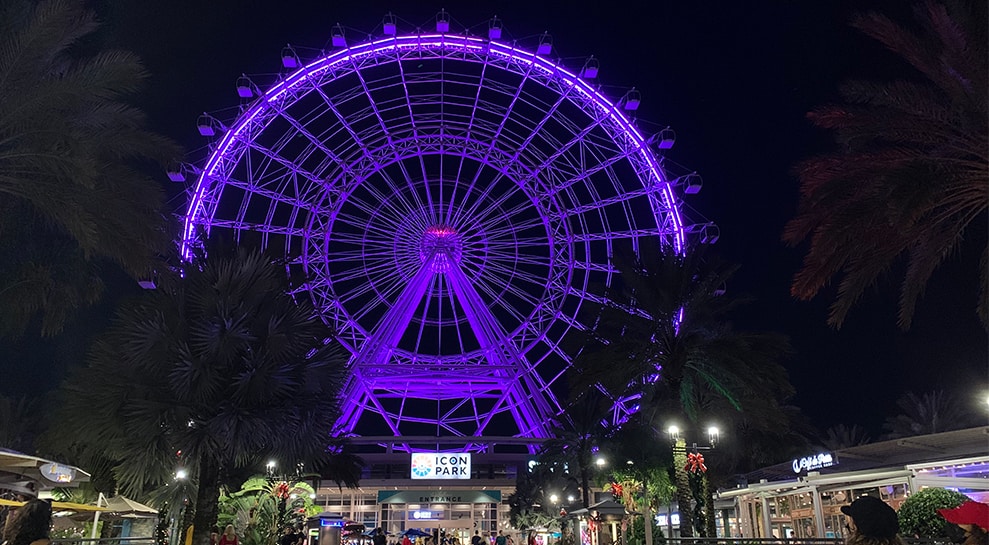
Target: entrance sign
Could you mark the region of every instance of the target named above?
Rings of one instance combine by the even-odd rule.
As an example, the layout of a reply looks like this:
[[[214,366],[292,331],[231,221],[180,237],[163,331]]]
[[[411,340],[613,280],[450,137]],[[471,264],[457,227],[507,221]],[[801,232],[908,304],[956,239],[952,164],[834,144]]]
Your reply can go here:
[[[811,456],[792,460],[792,468],[795,474],[803,471],[811,471],[835,465],[837,462],[833,454],[828,452],[818,454]]]
[[[472,503],[501,503],[502,495],[500,490],[471,490],[455,491],[419,490],[379,490],[377,496],[377,503],[427,504]]]
[[[470,479],[471,469],[471,453],[424,453],[420,452],[411,454],[411,479]]]

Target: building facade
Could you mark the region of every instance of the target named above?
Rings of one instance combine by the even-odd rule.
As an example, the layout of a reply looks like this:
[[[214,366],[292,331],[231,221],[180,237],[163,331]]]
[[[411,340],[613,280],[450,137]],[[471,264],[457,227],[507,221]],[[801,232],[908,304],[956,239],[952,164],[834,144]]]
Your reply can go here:
[[[862,495],[877,496],[897,510],[909,495],[927,487],[941,487],[960,491],[977,501],[989,501],[989,426],[884,441],[828,452],[809,453],[804,457],[748,474],[748,484],[717,493],[720,500],[733,500],[735,513],[730,530],[734,537],[769,538],[844,538],[845,525],[840,509]]]

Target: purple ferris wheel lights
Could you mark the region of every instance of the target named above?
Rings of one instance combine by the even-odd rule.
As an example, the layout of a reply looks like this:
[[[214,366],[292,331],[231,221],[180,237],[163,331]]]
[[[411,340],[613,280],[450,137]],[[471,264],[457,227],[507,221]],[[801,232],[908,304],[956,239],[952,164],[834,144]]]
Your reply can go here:
[[[618,272],[610,261],[621,246],[636,251],[647,243],[683,253],[685,244],[679,197],[648,144],[621,109],[572,71],[528,50],[477,38],[441,34],[392,37],[350,46],[305,65],[262,92],[219,137],[191,196],[180,246],[187,260],[200,240],[217,231],[230,231],[239,242],[281,251],[300,295],[308,296],[351,354],[352,375],[345,388],[343,432],[370,430],[397,435],[480,435],[514,425],[509,435],[544,438],[560,408],[555,396],[575,353],[575,339],[594,326],[595,316]]]
[[[191,257],[190,244],[194,243],[195,229],[189,219],[196,215],[202,205],[203,187],[205,181],[214,174],[214,169],[233,139],[237,138],[262,110],[308,79],[356,61],[377,56],[388,56],[395,50],[443,50],[447,49],[480,52],[486,49],[494,55],[503,55],[515,62],[526,64],[560,78],[565,84],[571,86],[591,100],[605,115],[609,115],[624,130],[637,146],[646,149],[645,140],[639,131],[615,105],[572,72],[543,58],[522,50],[502,43],[464,36],[432,35],[410,35],[384,39],[363,44],[329,55],[301,68],[292,75],[272,87],[240,117],[236,126],[222,138],[208,162],[198,182],[187,211],[181,253],[186,260]],[[685,247],[684,224],[677,206],[670,206],[676,252],[682,252]],[[644,154],[655,180],[666,184],[662,171],[651,154]],[[666,187],[663,196],[670,205],[676,202],[671,187]]]

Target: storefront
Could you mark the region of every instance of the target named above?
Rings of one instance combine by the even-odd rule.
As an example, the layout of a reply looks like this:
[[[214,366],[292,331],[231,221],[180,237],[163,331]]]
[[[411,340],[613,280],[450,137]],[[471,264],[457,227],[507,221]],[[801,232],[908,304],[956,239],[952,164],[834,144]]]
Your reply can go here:
[[[750,474],[750,484],[717,493],[721,500],[734,500],[736,515],[732,535],[745,537],[806,538],[843,538],[844,518],[839,509],[861,495],[876,496],[897,509],[910,494],[927,487],[942,487],[957,490],[979,501],[989,501],[989,427],[975,428],[873,443],[831,452],[809,453],[804,457]]]

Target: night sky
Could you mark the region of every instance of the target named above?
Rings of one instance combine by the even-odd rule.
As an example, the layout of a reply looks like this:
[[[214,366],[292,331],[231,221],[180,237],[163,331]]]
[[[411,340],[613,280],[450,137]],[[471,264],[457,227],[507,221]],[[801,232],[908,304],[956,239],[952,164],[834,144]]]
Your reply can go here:
[[[787,365],[798,394],[794,400],[820,429],[839,423],[863,425],[876,435],[902,392],[945,388],[970,402],[973,411],[984,411],[989,381],[987,338],[974,313],[977,255],[954,256],[932,280],[909,333],[895,328],[896,278],[862,300],[838,333],[826,325],[827,296],[809,303],[793,301],[788,285],[800,262],[803,250],[786,248],[780,241],[783,225],[796,209],[797,183],[790,170],[797,160],[831,148],[829,135],[811,127],[803,115],[813,106],[837,99],[838,83],[849,78],[912,75],[900,61],[846,24],[853,11],[874,8],[899,16],[910,16],[902,1],[622,2],[427,2],[214,0],[210,1],[124,2],[105,0],[99,8],[106,23],[102,36],[108,43],[138,52],[152,74],[150,88],[139,98],[156,128],[186,146],[189,161],[202,161],[205,152],[194,122],[204,110],[228,119],[236,113],[235,79],[245,72],[261,84],[273,82],[280,67],[279,52],[286,43],[318,50],[328,46],[331,25],[343,23],[351,41],[379,33],[382,16],[390,11],[399,16],[399,32],[430,28],[440,7],[451,13],[453,30],[468,27],[482,36],[492,14],[504,21],[507,36],[530,48],[544,30],[554,37],[554,55],[576,70],[590,54],[600,59],[604,93],[616,99],[632,86],[640,90],[644,101],[636,116],[646,134],[669,125],[677,131],[677,145],[666,157],[704,176],[704,191],[687,199],[689,214],[716,222],[722,230],[715,251],[725,259],[743,265],[728,290],[756,298],[735,320],[739,329],[780,331],[790,336],[796,352]],[[89,313],[68,338],[40,343],[32,339],[0,350],[4,368],[0,393],[47,391],[57,383],[67,360],[78,357],[86,334],[101,326],[110,307],[106,304]],[[175,211],[185,205],[180,186],[170,185]]]

